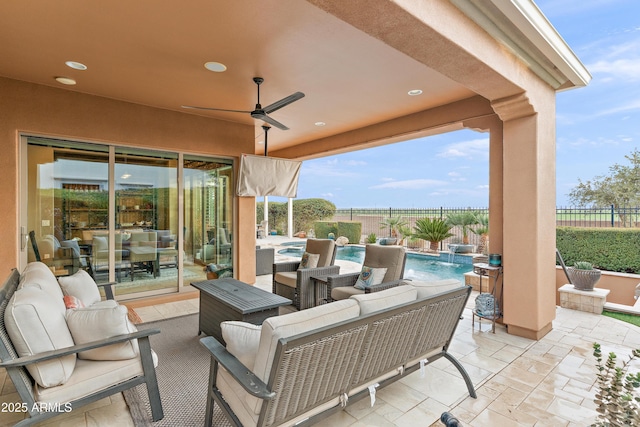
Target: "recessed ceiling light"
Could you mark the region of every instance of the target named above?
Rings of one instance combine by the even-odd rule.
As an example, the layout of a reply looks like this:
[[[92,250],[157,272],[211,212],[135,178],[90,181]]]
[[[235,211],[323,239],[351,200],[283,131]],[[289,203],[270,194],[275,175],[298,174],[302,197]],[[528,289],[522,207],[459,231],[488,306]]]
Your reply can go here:
[[[122,175],[121,178],[122,179],[127,179],[131,177],[131,174],[126,173]]]
[[[258,141],[257,143],[261,145],[264,144],[264,141],[262,140]]]
[[[314,125],[321,127],[321,126],[325,126],[326,124],[325,122],[319,121],[314,123],[316,124]]]
[[[66,61],[65,64],[69,67],[78,70],[86,70],[87,68],[87,66],[79,62],[73,61]]]
[[[422,90],[418,89],[413,89],[415,90],[410,90],[408,93],[408,95],[413,96],[421,95],[423,92]]]
[[[206,69],[207,69],[214,72],[222,72],[226,71],[227,67],[223,64],[218,62],[208,62],[204,65]]]
[[[62,84],[67,85],[75,85],[76,83],[76,81],[74,79],[66,77],[56,77],[55,80]]]

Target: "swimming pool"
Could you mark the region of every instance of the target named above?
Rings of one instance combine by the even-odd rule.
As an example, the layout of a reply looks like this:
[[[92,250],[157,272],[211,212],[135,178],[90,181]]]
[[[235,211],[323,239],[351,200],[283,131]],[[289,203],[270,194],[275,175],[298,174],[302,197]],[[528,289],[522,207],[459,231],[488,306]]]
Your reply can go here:
[[[449,254],[442,254],[438,257],[422,254],[408,253],[405,268],[404,277],[409,279],[429,281],[452,278],[459,280],[464,284],[464,274],[473,270],[470,257],[465,257],[457,256],[452,260],[457,261],[469,261],[467,262],[448,262]],[[362,264],[364,259],[364,247],[356,246],[346,246],[342,247],[338,247],[336,259],[350,261]],[[295,257],[300,257],[304,251],[304,247],[295,246],[280,250],[279,254]]]

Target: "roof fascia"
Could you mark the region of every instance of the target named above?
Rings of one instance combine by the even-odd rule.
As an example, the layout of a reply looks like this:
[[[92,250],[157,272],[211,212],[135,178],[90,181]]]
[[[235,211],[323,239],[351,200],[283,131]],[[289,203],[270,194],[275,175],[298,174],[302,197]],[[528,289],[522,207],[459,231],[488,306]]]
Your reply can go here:
[[[526,63],[534,73],[556,90],[563,90],[585,86],[591,81],[591,75],[576,55],[532,0],[451,0],[453,4],[478,25],[486,31],[494,38],[506,46]]]

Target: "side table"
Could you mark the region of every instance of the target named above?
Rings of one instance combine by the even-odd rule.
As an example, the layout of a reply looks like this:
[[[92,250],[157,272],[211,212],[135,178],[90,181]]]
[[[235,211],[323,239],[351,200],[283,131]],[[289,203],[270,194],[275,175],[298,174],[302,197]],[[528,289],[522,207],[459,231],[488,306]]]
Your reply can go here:
[[[476,306],[473,310],[472,319],[472,327],[473,329],[476,316],[480,325],[482,319],[489,319],[492,323],[492,332],[495,333],[495,326],[496,320],[502,318],[502,285],[501,278],[503,269],[502,266],[496,266],[485,263],[477,263],[473,265],[473,270],[475,274],[479,275],[479,290],[480,294],[476,299]],[[493,305],[492,310],[483,310],[482,304],[478,305],[479,301],[492,301]],[[488,277],[487,292],[483,293],[483,277]],[[493,279],[493,287],[491,287],[491,279]]]

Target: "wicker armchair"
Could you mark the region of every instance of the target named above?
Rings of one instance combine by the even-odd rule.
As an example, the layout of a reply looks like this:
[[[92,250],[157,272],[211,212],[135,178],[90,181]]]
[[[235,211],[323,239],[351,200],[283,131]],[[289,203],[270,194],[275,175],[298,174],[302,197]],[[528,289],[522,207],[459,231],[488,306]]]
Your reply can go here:
[[[299,269],[300,261],[277,263],[273,264],[273,293],[289,299],[293,301],[293,305],[299,310],[310,308],[315,305],[315,289],[310,277],[334,275],[339,274],[339,266],[334,265],[335,261],[337,247],[334,241],[329,239],[307,239],[306,252],[320,255],[317,268],[313,268]]]
[[[365,250],[364,266],[375,268],[388,268],[383,280],[380,284],[369,287],[364,290],[356,289],[355,285],[360,273],[353,273],[341,275],[335,275],[327,277],[326,282],[326,298],[327,302],[349,298],[352,295],[375,292],[398,286],[403,278],[407,254],[404,248],[400,246],[392,246],[366,245]]]

